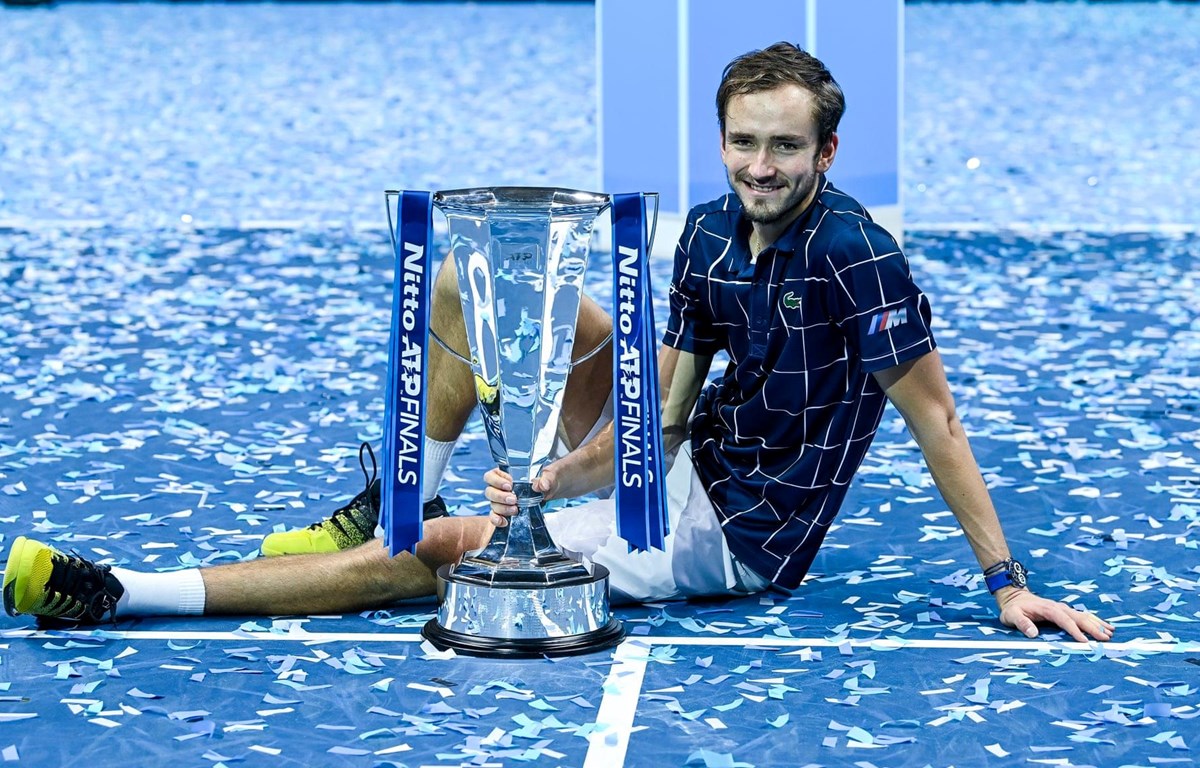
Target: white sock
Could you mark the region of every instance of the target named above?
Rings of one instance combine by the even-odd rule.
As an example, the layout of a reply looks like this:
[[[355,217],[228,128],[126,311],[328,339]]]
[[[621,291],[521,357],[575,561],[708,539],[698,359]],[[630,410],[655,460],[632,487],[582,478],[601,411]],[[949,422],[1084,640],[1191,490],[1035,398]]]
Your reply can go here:
[[[439,441],[426,437],[424,442],[423,469],[423,501],[428,502],[437,495],[441,480],[456,445],[456,441],[445,442]]]
[[[203,613],[205,602],[205,586],[199,569],[191,568],[182,570],[159,572],[142,572],[114,567],[111,572],[121,583],[125,590],[117,605],[116,614],[120,616],[182,615]]]

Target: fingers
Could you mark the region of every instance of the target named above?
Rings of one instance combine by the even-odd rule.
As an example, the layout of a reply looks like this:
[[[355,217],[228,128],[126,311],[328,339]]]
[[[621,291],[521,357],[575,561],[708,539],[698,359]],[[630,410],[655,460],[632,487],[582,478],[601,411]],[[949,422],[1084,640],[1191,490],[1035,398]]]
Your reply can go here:
[[[517,500],[515,495],[512,491],[512,483],[511,476],[497,468],[488,471],[484,477],[486,483],[485,494],[491,505],[489,520],[495,527],[505,527],[508,523],[508,518],[517,513]]]
[[[1086,643],[1088,639],[1075,621],[1068,620],[1059,623],[1060,628],[1067,632],[1076,642]]]
[[[511,489],[512,478],[508,473],[498,468],[493,468],[484,474],[485,481],[489,486],[494,485],[498,486],[502,484],[507,483]]]
[[[1093,639],[1099,641],[1107,641],[1111,639],[1115,628],[1111,625],[1090,614],[1060,604],[1046,617],[1046,621],[1052,623],[1067,633],[1074,640],[1081,643],[1086,643]]]
[[[1111,639],[1115,627],[1090,613],[1072,608],[1061,603],[1054,603],[1053,613],[1047,618],[1069,634],[1077,642],[1085,643],[1089,641],[1089,634],[1092,639],[1100,641],[1107,641]]]
[[[533,490],[547,496],[551,496],[557,485],[556,478],[556,473],[552,465],[543,468],[541,473],[533,482]]]
[[[1015,595],[1007,601],[1001,615],[1002,622],[1016,629],[1029,638],[1038,637],[1038,622],[1055,625],[1077,642],[1088,643],[1090,638],[1099,641],[1107,641],[1111,639],[1115,630],[1115,626],[1090,613],[1075,609],[1061,602],[1045,599],[1027,592]]]
[[[1115,630],[1115,626],[1091,614],[1084,614],[1084,619],[1081,623],[1087,632],[1094,638],[1101,641],[1107,641],[1111,639]]]
[[[485,473],[484,478],[486,484],[485,495],[491,506],[489,518],[493,525],[504,528],[508,523],[508,518],[518,513],[517,495],[514,493],[512,476],[498,468],[494,468]],[[547,468],[532,482],[532,490],[550,496],[557,486],[554,470]]]
[[[1015,620],[1014,625],[1016,629],[1029,638],[1036,638],[1039,633],[1036,623],[1028,617],[1021,615]]]

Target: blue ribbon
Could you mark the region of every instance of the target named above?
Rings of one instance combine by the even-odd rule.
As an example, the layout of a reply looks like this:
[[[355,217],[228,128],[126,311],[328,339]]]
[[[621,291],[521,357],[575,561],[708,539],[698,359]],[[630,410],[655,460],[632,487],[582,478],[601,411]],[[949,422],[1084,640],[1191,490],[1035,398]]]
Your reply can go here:
[[[647,247],[645,194],[635,193],[613,195],[614,311],[614,373],[616,493],[618,534],[634,549],[646,551],[652,548],[663,549],[668,530],[656,346],[656,334],[649,282]]]
[[[393,297],[385,394],[380,514],[388,550],[393,557],[405,550],[412,551],[421,537],[423,518],[423,456],[427,401],[426,394],[427,382],[429,306],[429,270],[431,256],[433,200],[430,192],[406,191],[399,194],[399,236],[392,227],[390,193],[388,199],[388,215],[395,262]]]

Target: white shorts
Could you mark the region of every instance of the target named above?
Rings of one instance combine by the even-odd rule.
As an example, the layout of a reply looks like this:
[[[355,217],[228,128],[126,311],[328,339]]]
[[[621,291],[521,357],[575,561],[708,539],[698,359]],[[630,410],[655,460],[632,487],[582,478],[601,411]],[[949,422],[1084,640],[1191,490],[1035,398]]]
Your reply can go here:
[[[664,551],[630,552],[627,543],[616,535],[616,510],[614,498],[601,498],[545,512],[546,526],[553,540],[561,549],[586,562],[600,564],[609,570],[611,601],[615,604],[684,599],[689,597],[751,594],[768,589],[769,582],[736,560],[729,550],[715,511],[693,465],[687,444],[678,452],[667,475],[667,497],[669,528]],[[613,419],[613,402],[611,394],[598,420],[580,444],[588,442]],[[551,459],[561,458],[570,448],[560,430]],[[611,495],[612,486],[598,493],[601,497]],[[377,526],[376,535],[382,537],[382,528]]]
[[[737,561],[730,552],[716,514],[692,463],[689,448],[685,447],[679,451],[667,477],[669,531],[663,551],[631,552],[627,543],[616,535],[616,511],[614,498],[599,499],[549,512],[545,515],[548,532],[561,549],[589,563],[598,563],[609,570],[611,599],[614,604],[668,600],[700,596],[752,594],[766,589],[770,583]]]

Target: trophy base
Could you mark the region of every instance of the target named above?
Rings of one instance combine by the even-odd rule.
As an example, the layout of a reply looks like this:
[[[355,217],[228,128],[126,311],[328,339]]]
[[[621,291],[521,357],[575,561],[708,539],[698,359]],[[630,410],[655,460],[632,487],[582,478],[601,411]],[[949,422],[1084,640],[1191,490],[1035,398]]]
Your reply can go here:
[[[431,619],[422,627],[421,635],[441,650],[453,650],[459,654],[481,657],[523,659],[579,655],[600,651],[617,645],[626,636],[623,626],[618,619],[611,619],[606,626],[597,631],[573,636],[515,639],[484,637],[455,632],[440,625],[436,619]]]
[[[440,649],[474,656],[520,658],[578,655],[602,650],[616,645],[626,636],[621,622],[610,615],[608,591],[608,570],[596,564],[588,581],[549,586],[536,583],[499,583],[488,585],[457,579],[452,566],[446,565],[438,569],[439,606],[437,618],[429,620],[422,630],[422,636]]]

